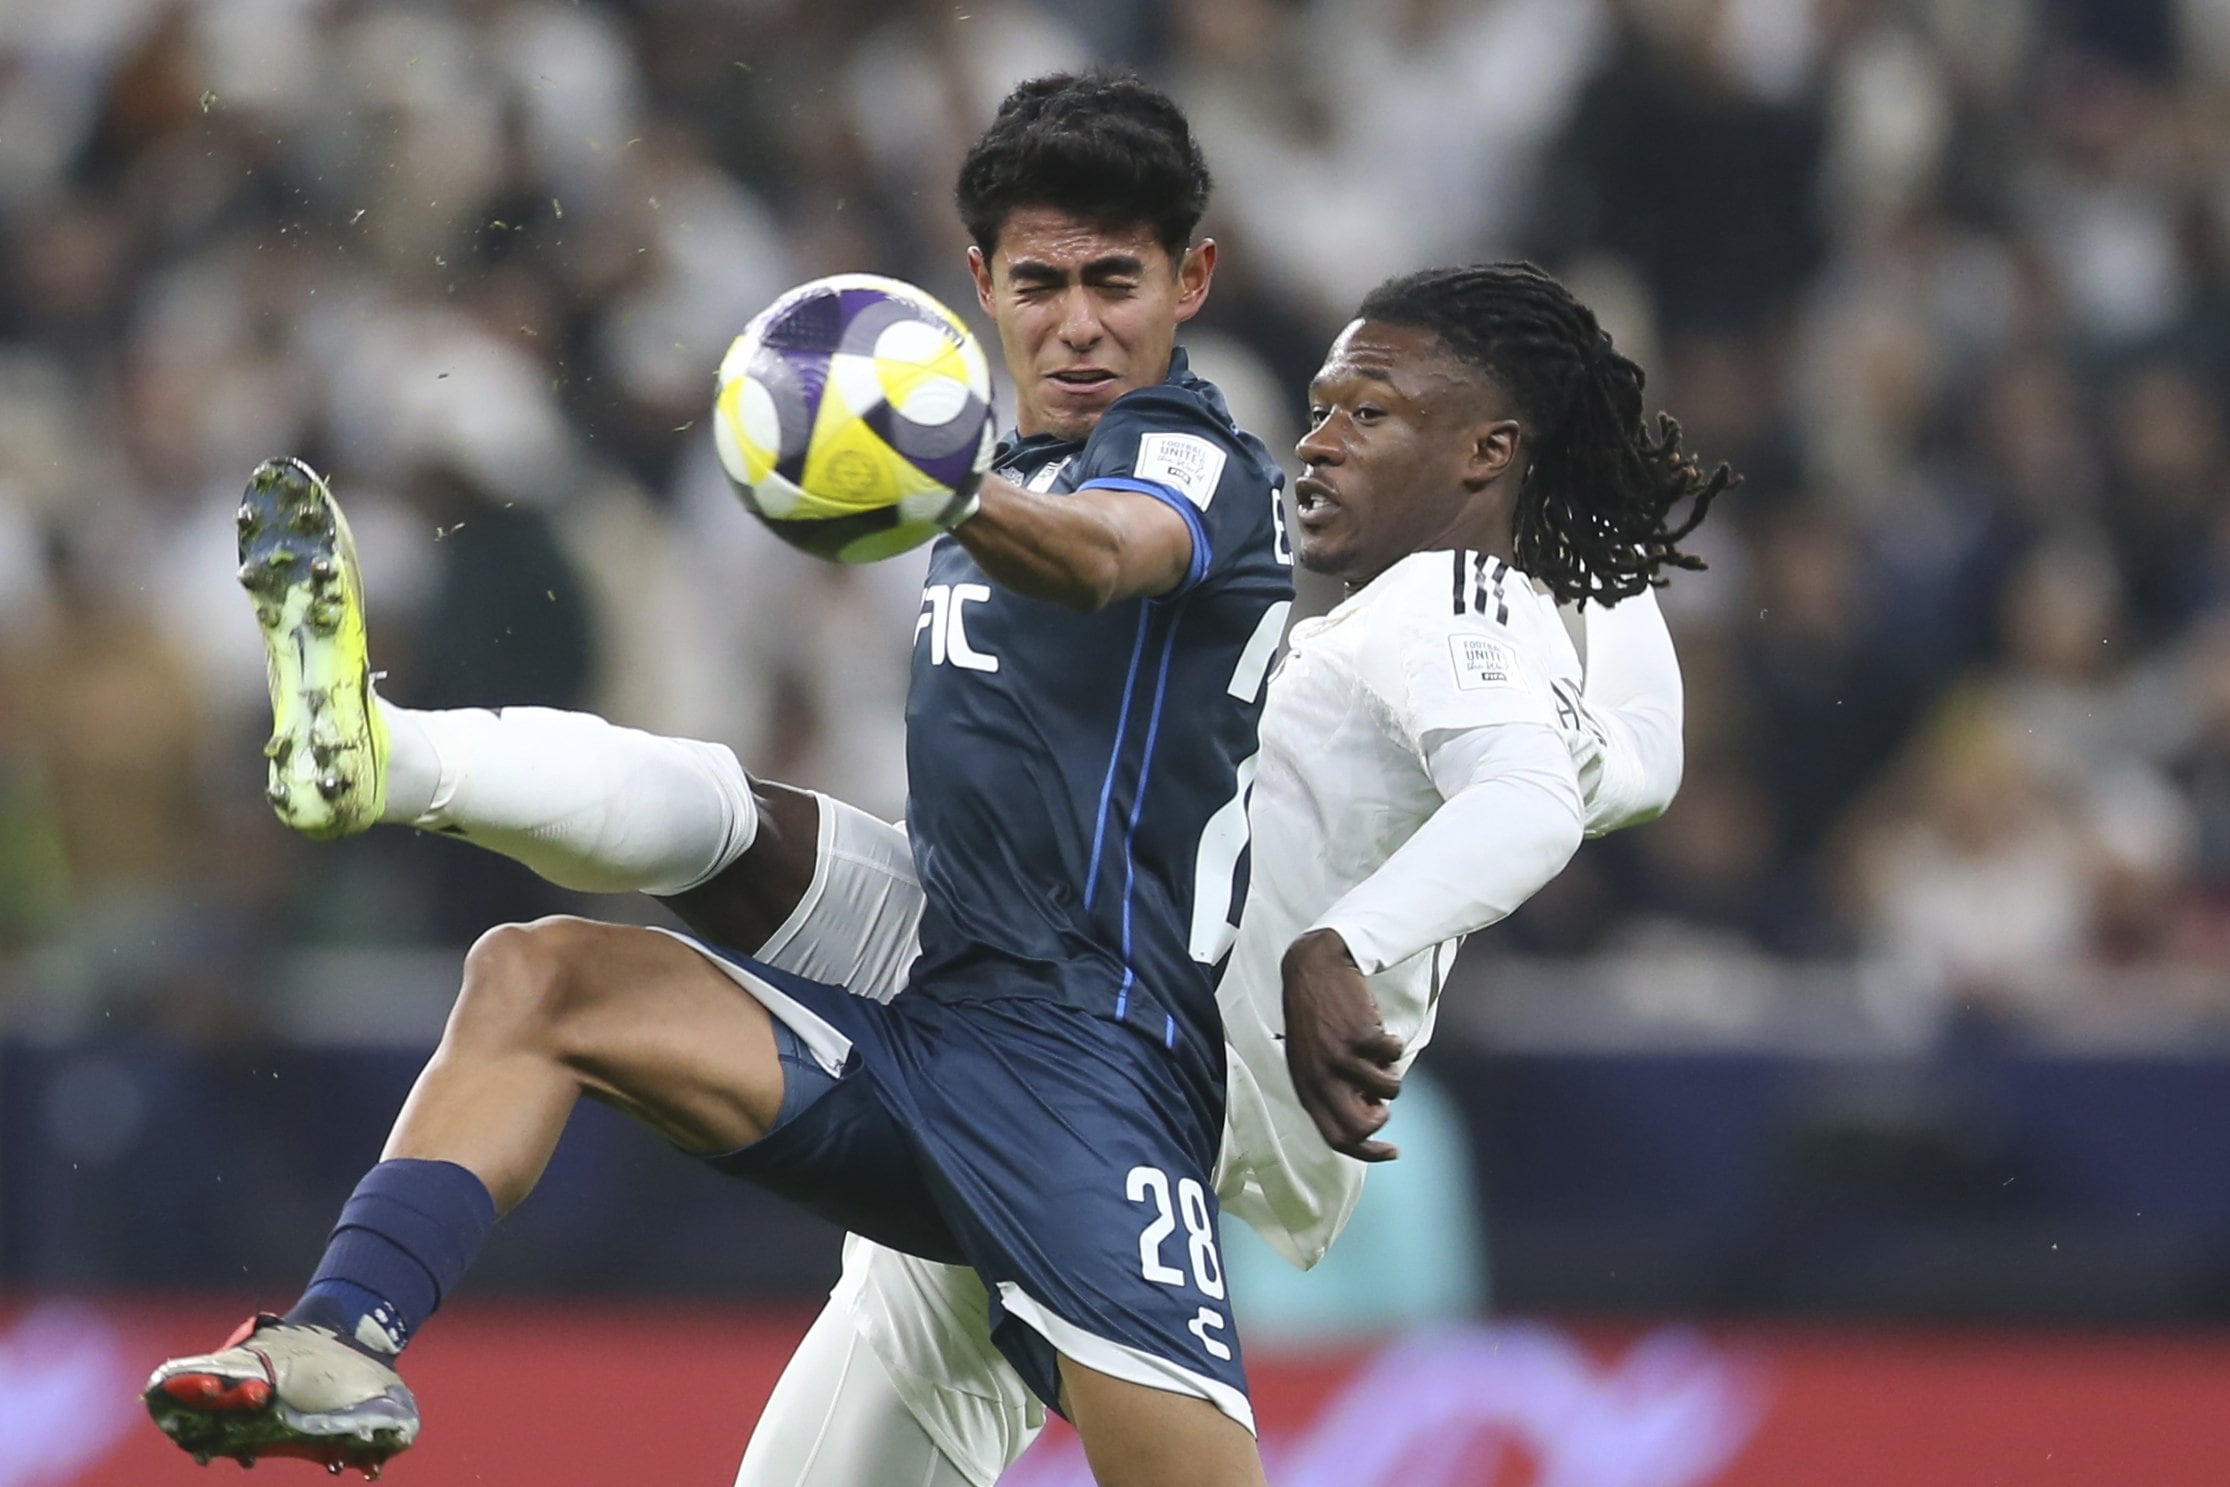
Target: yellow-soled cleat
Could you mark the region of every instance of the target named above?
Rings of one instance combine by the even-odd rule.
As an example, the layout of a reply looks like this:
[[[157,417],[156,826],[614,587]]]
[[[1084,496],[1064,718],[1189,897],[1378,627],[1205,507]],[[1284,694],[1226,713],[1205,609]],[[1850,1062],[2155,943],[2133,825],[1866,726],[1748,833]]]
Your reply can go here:
[[[264,752],[269,760],[267,796],[280,820],[303,835],[322,840],[352,835],[378,822],[383,807],[389,738],[373,700],[361,582],[350,528],[323,479],[298,459],[267,460],[253,473],[238,513],[239,581],[252,598],[266,647],[274,730]]]

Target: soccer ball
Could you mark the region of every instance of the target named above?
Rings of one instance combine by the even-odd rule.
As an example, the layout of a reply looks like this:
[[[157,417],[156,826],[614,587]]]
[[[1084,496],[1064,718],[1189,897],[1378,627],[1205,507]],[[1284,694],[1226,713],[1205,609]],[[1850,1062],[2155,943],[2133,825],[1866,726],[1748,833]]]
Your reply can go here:
[[[720,461],[746,506],[783,540],[819,556],[849,563],[873,561],[924,543],[962,518],[991,459],[995,440],[988,364],[978,341],[949,309],[915,286],[873,274],[841,274],[797,286],[755,317],[729,348],[719,368],[714,423]]]

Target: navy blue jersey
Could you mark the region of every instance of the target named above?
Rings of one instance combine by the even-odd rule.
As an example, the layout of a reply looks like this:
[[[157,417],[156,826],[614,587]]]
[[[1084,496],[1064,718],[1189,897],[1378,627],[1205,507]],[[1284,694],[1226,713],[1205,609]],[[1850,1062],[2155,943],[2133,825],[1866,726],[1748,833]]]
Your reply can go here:
[[[953,537],[934,548],[917,635],[908,711],[909,827],[925,902],[913,990],[941,1001],[1035,995],[1127,1022],[1200,1068],[1222,1068],[1212,974],[1243,895],[1244,791],[1252,773],[1265,672],[1293,594],[1277,495],[1283,476],[1260,442],[1236,429],[1217,390],[1191,374],[1180,350],[1167,380],[1114,401],[1084,442],[1035,435],[1003,446],[994,469],[1024,487],[1055,493],[1110,486],[1142,492],[1170,504],[1193,528],[1193,564],[1176,591],[1087,614],[1014,594],[995,585]]]

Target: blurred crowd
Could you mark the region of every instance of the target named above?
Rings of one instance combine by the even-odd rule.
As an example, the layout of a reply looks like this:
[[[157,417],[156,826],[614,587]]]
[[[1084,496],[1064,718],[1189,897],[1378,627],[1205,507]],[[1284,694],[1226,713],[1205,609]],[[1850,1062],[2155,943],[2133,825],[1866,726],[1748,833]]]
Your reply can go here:
[[[1665,591],[1690,686],[1688,782],[1663,823],[1595,846],[1494,940],[1530,955],[1635,955],[1734,968],[1822,960],[1862,967],[1879,1017],[1922,1034],[2149,1008],[2230,1017],[2230,6],[2219,0],[354,0],[14,0],[0,7],[0,1028],[16,993],[189,1020],[252,1006],[293,946],[461,943],[487,924],[573,902],[469,848],[390,832],[329,848],[290,840],[262,806],[262,651],[232,577],[233,506],[259,459],[294,452],[332,473],[357,530],[385,693],[410,706],[546,703],[733,744],[750,767],[899,813],[899,727],[919,561],[837,569],[784,550],[746,518],[721,480],[703,422],[718,354],[751,313],[796,280],[841,269],[891,272],[969,304],[950,184],[963,149],[1016,78],[1119,61],[1170,87],[1193,116],[1217,176],[1218,283],[1187,343],[1251,428],[1289,450],[1321,348],[1377,279],[1429,263],[1528,255],[1567,277],[1639,360],[1695,450],[1744,474],[1701,537],[1712,566]]]

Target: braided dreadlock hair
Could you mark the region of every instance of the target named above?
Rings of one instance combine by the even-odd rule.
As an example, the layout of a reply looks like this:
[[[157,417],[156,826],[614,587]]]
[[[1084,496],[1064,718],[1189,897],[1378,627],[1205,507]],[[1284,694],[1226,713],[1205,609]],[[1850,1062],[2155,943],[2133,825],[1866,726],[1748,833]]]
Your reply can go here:
[[[1565,601],[1615,602],[1663,581],[1663,568],[1702,569],[1704,561],[1677,545],[1702,522],[1713,499],[1736,479],[1724,462],[1706,475],[1697,459],[1680,451],[1680,426],[1662,413],[1653,432],[1643,421],[1643,371],[1614,347],[1592,312],[1555,279],[1531,263],[1512,262],[1427,270],[1388,281],[1368,294],[1358,312],[1363,319],[1422,328],[1439,337],[1458,358],[1490,375],[1516,401],[1527,456],[1514,518],[1516,565]],[[1671,514],[1684,500],[1693,502],[1677,524]]]

